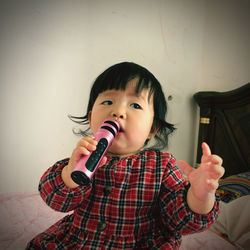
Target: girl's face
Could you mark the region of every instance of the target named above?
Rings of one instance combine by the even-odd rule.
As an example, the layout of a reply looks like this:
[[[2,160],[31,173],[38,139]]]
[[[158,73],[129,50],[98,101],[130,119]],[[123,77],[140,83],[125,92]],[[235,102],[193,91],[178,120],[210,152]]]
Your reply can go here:
[[[153,97],[148,98],[149,93],[149,89],[143,89],[140,93],[136,94],[136,87],[137,79],[133,79],[129,81],[125,90],[107,90],[98,95],[98,96],[89,115],[90,128],[95,133],[105,119],[116,119],[119,123],[121,127],[121,131],[115,138],[112,144],[108,149],[108,153],[112,155],[118,155],[122,157],[128,156],[137,153],[143,147],[146,140],[151,138],[156,134],[151,132],[154,115],[153,102]]]

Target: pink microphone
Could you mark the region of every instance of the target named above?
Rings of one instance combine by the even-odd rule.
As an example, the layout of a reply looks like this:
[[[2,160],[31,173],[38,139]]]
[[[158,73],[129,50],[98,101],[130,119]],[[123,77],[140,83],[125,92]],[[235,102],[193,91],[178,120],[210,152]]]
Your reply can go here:
[[[102,124],[98,130],[95,135],[95,140],[99,141],[98,142],[95,152],[94,150],[90,155],[84,156],[80,159],[76,166],[71,174],[71,178],[72,178],[74,182],[80,185],[88,185],[102,159],[106,152],[108,148],[112,143],[113,140],[118,133],[120,129],[120,127],[119,123],[115,120],[107,119]]]

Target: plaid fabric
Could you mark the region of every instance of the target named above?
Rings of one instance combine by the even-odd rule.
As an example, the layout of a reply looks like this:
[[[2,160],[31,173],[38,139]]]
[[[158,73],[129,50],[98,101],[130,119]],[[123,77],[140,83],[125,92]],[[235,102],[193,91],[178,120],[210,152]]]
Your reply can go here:
[[[65,186],[61,177],[62,168],[68,163],[68,159],[60,161],[45,172],[40,181],[39,190],[44,201],[53,209],[64,212],[74,210],[74,214],[68,215],[45,231],[37,236],[28,244],[27,249],[178,249],[181,242],[181,235],[203,230],[210,226],[217,217],[219,207],[217,197],[213,210],[207,215],[194,214],[189,208],[186,201],[186,194],[190,184],[183,179],[175,160],[171,154],[158,151],[146,150],[135,155],[122,159],[108,157],[106,165],[98,168],[90,185],[71,189]]]

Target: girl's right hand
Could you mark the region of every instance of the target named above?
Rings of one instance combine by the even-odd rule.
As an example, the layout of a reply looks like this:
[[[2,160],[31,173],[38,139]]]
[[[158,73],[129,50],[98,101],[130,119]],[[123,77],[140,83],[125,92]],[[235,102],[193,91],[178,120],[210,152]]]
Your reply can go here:
[[[81,157],[89,155],[90,153],[96,149],[97,142],[94,138],[93,136],[89,136],[82,138],[77,144],[75,149],[73,151],[71,157],[67,166],[65,166],[62,172],[62,178],[66,186],[71,187],[69,188],[74,188],[78,186],[71,178],[71,174],[79,160],[81,159]],[[100,164],[101,165],[105,164],[107,160],[108,159],[104,156]]]
[[[97,142],[94,138],[93,136],[88,136],[81,139],[80,140],[77,144],[75,149],[73,151],[70,159],[68,165],[68,167],[71,171],[71,173],[74,169],[76,165],[81,158],[81,157],[89,155],[90,153],[96,149]]]

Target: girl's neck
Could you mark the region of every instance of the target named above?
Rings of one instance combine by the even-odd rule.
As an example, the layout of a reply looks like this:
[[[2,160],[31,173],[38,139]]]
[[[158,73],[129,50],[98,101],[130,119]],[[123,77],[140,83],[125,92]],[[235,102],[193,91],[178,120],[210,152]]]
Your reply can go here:
[[[111,152],[107,152],[107,154],[105,155],[112,157],[119,157],[121,160],[121,158],[125,158],[139,153],[141,151],[139,150],[136,152],[135,152],[127,154],[114,154]]]

